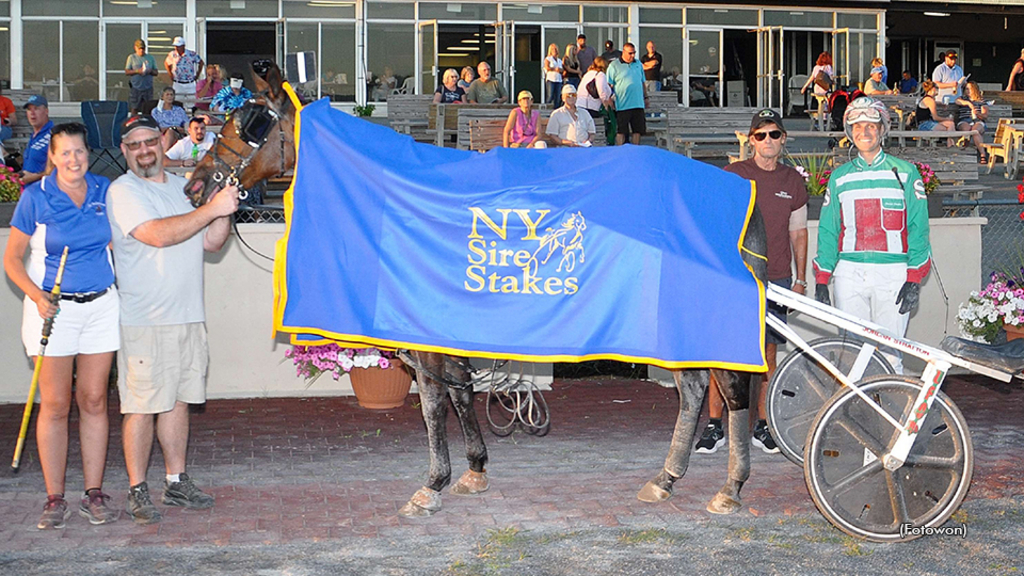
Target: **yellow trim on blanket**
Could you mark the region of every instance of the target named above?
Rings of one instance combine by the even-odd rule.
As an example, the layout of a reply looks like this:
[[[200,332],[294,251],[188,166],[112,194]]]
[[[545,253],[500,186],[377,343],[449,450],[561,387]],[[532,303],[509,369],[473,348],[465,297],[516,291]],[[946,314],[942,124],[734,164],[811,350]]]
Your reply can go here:
[[[767,363],[765,353],[765,340],[767,327],[765,322],[766,308],[766,297],[765,286],[753,271],[753,270],[748,264],[747,267],[758,286],[759,310],[760,319],[761,318],[759,339],[761,355],[763,364],[755,370],[748,370],[755,372],[767,372]],[[746,250],[743,246],[753,211],[756,205],[756,182],[751,179],[751,194],[746,217],[743,228],[741,232],[738,245],[741,255],[745,251],[756,256],[761,256]]]
[[[283,237],[276,242],[275,249],[275,257],[273,271],[273,318],[272,337],[276,337],[277,332],[282,329],[284,308],[287,301],[286,268],[286,259],[288,240],[290,236],[292,217],[294,187],[298,180],[300,141],[301,112],[303,107],[292,87],[288,82],[283,82],[282,87],[288,95],[296,110],[294,124],[295,162],[292,181],[285,193],[283,199],[286,229]]]

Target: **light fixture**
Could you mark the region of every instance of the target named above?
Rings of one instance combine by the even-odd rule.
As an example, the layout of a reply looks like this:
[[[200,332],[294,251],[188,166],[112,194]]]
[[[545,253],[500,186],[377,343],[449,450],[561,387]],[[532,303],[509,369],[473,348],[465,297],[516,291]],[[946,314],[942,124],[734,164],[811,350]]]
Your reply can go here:
[[[940,12],[925,12],[923,13],[925,16],[938,17],[948,17],[952,14],[948,13]]]
[[[467,57],[471,54],[467,53],[438,53],[437,56],[440,57]]]
[[[481,40],[477,39],[463,39],[462,38],[461,43],[466,44],[479,44]]]

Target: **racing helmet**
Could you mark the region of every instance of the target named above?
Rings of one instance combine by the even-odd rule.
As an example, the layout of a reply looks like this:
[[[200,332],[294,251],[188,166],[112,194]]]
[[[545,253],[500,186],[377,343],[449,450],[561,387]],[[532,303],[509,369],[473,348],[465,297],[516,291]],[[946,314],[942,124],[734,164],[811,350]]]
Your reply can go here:
[[[890,122],[890,114],[887,107],[883,102],[867,96],[862,96],[850,103],[845,112],[843,118],[844,131],[847,137],[852,141],[852,125],[859,122],[871,122],[880,123],[880,138],[884,139],[888,133]]]

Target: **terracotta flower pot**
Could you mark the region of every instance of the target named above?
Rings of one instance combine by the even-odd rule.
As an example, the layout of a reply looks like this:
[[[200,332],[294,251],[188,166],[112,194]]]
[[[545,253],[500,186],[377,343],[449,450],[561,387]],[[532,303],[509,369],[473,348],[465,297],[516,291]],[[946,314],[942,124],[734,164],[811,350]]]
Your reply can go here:
[[[412,378],[401,361],[393,358],[391,368],[383,369],[377,367],[365,368],[353,368],[350,372],[351,383],[358,402],[362,407],[370,409],[392,409],[402,406],[410,391]]]
[[[1014,326],[1007,324],[1003,326],[1007,337],[1007,341],[1010,341],[1018,339],[1024,339],[1024,326]]]

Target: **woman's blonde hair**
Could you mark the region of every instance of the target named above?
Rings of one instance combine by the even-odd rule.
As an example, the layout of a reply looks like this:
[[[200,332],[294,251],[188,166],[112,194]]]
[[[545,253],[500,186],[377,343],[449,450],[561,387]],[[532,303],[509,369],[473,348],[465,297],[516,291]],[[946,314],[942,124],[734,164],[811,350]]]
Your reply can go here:
[[[588,70],[596,70],[602,72],[606,72],[608,64],[606,60],[603,57],[599,56],[594,59],[592,64]]]
[[[982,100],[983,96],[983,92],[975,81],[968,81],[966,84],[968,99],[972,101],[978,101]]]
[[[443,78],[443,82],[448,82],[449,78],[453,79],[457,82],[459,78],[458,72],[453,68],[449,68],[444,71]]]
[[[555,57],[559,56],[559,54],[558,45],[555,43],[551,43],[548,48],[548,56],[555,56]]]
[[[568,60],[573,63],[575,63],[578,61],[576,56],[577,48],[575,44],[568,44],[565,49],[564,60]]]
[[[921,84],[921,89],[923,94],[928,95],[929,92],[936,88],[935,82],[930,79],[925,79]]]

